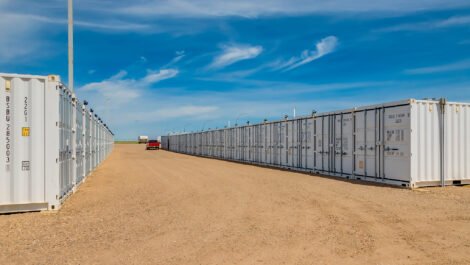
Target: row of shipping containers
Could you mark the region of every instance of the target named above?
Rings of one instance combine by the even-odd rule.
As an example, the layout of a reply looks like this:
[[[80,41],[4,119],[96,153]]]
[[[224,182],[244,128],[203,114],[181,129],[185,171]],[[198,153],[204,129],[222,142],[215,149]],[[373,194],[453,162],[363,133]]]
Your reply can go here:
[[[434,186],[464,184],[470,184],[470,104],[465,103],[447,102],[443,99],[439,100],[408,100],[324,113],[314,113],[310,116],[221,129],[176,135],[162,136],[162,148],[176,152],[194,155],[284,168],[352,179],[357,179],[410,187]]]
[[[71,91],[60,82],[60,78],[56,76],[36,76],[9,74],[0,74],[0,115],[3,119],[0,123],[0,213],[51,210],[58,210],[63,202],[112,151],[114,143],[114,136],[108,127],[93,111],[87,107],[87,103],[79,101]]]

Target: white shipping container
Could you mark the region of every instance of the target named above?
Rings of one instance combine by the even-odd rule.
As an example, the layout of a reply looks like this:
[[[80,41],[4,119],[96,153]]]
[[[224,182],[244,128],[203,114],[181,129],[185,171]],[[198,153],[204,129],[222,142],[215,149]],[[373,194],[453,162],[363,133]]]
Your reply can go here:
[[[0,132],[1,136],[0,145],[0,213],[45,210],[58,210],[63,202],[85,178],[90,162],[87,153],[89,145],[86,132],[89,128],[90,122],[86,120],[86,109],[65,86],[60,83],[59,76],[34,76],[10,74],[0,74],[0,115],[3,119],[0,123]],[[107,137],[98,143],[104,145],[103,151],[105,156],[111,152],[113,141],[112,133],[104,127],[100,130]]]
[[[203,146],[206,141],[212,141],[204,136],[233,131],[232,136],[221,138],[217,145],[230,150],[233,155],[225,156],[230,160],[287,168],[353,179],[358,179],[411,187],[465,184],[470,184],[470,103],[447,102],[443,100],[417,100],[411,99],[402,101],[355,108],[353,109],[315,114],[308,117],[238,127],[201,133]],[[220,158],[224,158],[223,154],[215,152],[202,152],[200,155]],[[169,136],[167,141],[172,142],[175,136]],[[170,145],[169,150],[179,152]]]

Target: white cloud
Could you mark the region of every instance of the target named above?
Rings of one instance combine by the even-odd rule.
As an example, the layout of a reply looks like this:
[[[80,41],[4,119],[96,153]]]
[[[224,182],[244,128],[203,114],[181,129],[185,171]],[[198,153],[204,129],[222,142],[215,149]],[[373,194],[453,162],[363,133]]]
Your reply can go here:
[[[171,1],[161,0],[139,0],[128,2],[121,1],[121,7],[109,10],[122,14],[140,16],[156,16],[203,17],[238,16],[245,17],[254,17],[268,15],[301,15],[315,13],[336,13],[351,12],[353,13],[364,12],[374,13],[379,12],[411,12],[469,6],[470,4],[465,0],[421,0],[417,1],[403,0],[377,0],[373,1],[363,0],[293,0],[289,1],[283,0],[269,0],[259,1],[245,0],[231,1],[209,0],[175,0]]]
[[[282,69],[284,71],[289,71],[309,63],[335,51],[338,45],[338,39],[334,36],[329,36],[317,42],[315,50],[304,50],[300,57],[294,57],[290,58],[287,62],[279,62],[274,68],[278,70]]]
[[[153,111],[137,112],[129,113],[125,118],[128,120],[133,120],[138,119],[142,117],[147,117],[146,121],[150,122],[161,121],[172,119],[183,118],[196,118],[207,117],[220,109],[216,106],[210,106],[188,105],[182,105],[184,106],[172,107],[167,107],[159,109]]]
[[[8,11],[0,4],[0,31],[2,35],[0,39],[0,63],[6,63],[14,59],[16,61],[31,60],[32,56],[35,58],[49,55],[56,52],[55,44],[43,35],[47,28],[48,34],[60,32],[66,29],[67,19],[59,19],[52,16],[46,16],[30,14],[15,13],[14,9]],[[77,20],[75,23],[76,27],[86,28],[92,30],[99,31],[114,32],[131,31],[135,32],[142,31],[146,31],[149,29],[148,25],[135,23],[124,22],[117,20],[104,21],[94,22]],[[52,24],[65,27],[47,27]],[[41,51],[39,54],[37,51]]]
[[[37,57],[40,54],[34,54],[34,52],[45,47],[46,45],[39,35],[39,26],[32,21],[22,19],[21,17],[10,14],[7,12],[3,12],[0,8],[0,30],[1,34],[0,41],[0,64],[7,63],[13,59],[17,62],[22,61],[29,56]],[[43,49],[46,53],[47,49]],[[27,59],[33,59],[31,57]]]
[[[255,58],[261,54],[264,49],[260,46],[238,45],[232,44],[230,45],[226,45],[222,47],[223,51],[219,55],[215,57],[213,61],[207,68],[222,68],[235,63],[243,60],[247,60]]]
[[[440,20],[436,20],[424,22],[412,23],[402,24],[390,27],[384,28],[377,31],[381,32],[387,32],[410,31],[422,31],[452,27],[463,26],[470,26],[470,16],[455,16],[446,19]]]
[[[178,75],[179,71],[175,69],[161,69],[163,70],[155,71],[149,71],[147,75],[141,81],[147,84],[150,84],[162,81],[163,80],[172,78]]]
[[[166,79],[172,78],[178,75],[178,70],[174,69],[163,69],[159,71],[149,71],[146,76],[140,79],[136,79],[126,78],[128,73],[123,70],[108,79],[98,82],[90,83],[78,89],[84,92],[95,92],[102,96],[105,101],[110,101],[117,106],[134,100],[138,98],[142,95],[142,90],[148,88],[154,84]]]
[[[470,69],[470,60],[465,60],[461,61],[448,64],[441,65],[428,67],[418,68],[405,70],[405,73],[408,74],[414,75],[425,74],[442,73],[447,72],[458,71]]]
[[[75,20],[74,23],[75,26],[85,28],[97,30],[118,31],[141,31],[149,29],[149,25],[122,21],[118,20],[102,21],[97,22],[91,21]],[[66,25],[68,23],[67,19],[60,19],[51,17],[36,15],[16,14],[15,16],[19,17],[25,20],[30,20],[38,22],[53,24]]]
[[[186,56],[185,51],[177,51],[175,54],[175,56],[169,63],[164,66],[165,68],[168,67],[172,66],[178,63],[179,62]]]

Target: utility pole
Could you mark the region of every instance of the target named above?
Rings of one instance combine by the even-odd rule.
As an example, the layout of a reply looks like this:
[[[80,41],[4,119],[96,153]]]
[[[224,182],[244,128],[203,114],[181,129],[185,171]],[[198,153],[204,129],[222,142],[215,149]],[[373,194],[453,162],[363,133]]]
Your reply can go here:
[[[69,82],[68,87],[73,93],[74,89],[74,64],[73,37],[73,0],[68,0],[68,84]]]

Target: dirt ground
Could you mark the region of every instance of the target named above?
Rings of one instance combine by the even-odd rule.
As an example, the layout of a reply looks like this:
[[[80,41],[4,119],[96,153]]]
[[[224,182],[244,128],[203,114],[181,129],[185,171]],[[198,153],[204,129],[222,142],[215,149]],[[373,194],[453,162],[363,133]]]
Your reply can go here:
[[[0,215],[0,264],[270,264],[470,264],[470,187],[458,187],[423,189],[414,191],[386,186],[376,186],[363,183],[303,174],[190,156],[162,151],[145,151],[144,145],[117,145],[113,153],[65,204],[59,213],[35,213]]]

